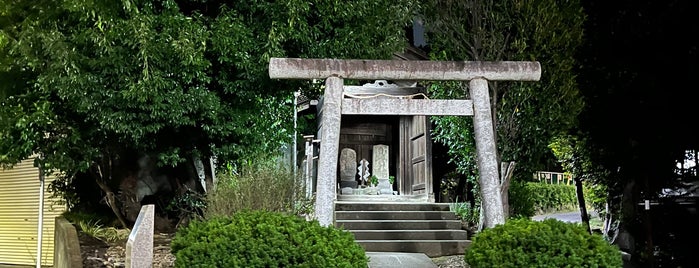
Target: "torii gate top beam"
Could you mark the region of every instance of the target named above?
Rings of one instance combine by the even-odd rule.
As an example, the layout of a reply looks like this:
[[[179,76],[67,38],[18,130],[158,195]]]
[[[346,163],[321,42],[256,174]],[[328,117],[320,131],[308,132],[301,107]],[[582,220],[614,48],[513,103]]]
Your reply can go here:
[[[271,79],[323,79],[334,76],[347,79],[358,79],[373,80],[377,79],[396,80],[470,80],[478,78],[483,78],[490,81],[538,81],[541,76],[541,67],[539,62],[509,61],[416,61],[394,60],[357,60],[282,58],[270,58],[269,73]]]

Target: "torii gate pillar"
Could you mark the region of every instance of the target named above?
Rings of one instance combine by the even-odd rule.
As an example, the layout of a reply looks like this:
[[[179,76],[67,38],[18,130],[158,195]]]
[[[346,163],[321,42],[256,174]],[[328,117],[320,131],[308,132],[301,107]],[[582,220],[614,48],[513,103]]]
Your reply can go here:
[[[336,197],[337,161],[342,110],[343,86],[343,79],[375,80],[379,79],[392,80],[454,80],[469,81],[470,94],[472,99],[477,155],[484,215],[486,220],[483,224],[489,228],[505,222],[504,214],[502,210],[496,149],[488,88],[488,80],[531,81],[539,81],[541,74],[541,68],[539,62],[514,62],[510,61],[488,62],[424,61],[382,60],[296,59],[292,58],[270,58],[269,73],[271,79],[325,79],[326,85],[321,122],[321,139],[315,211],[316,218],[322,226],[334,225],[334,208]],[[422,109],[420,113],[430,116],[430,111]],[[441,107],[433,106],[435,111]]]

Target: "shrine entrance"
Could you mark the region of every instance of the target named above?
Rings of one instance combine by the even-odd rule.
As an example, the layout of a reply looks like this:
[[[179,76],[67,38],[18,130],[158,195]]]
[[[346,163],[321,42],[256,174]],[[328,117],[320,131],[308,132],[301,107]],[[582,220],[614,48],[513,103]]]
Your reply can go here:
[[[408,116],[412,119],[401,119],[405,135],[400,137],[402,146],[411,146],[400,151],[410,153],[409,160],[397,166],[405,171],[418,174],[400,188],[410,192],[431,191],[430,178],[420,178],[419,174],[428,169],[430,164],[427,160],[427,147],[423,151],[419,144],[427,144],[426,116],[433,115],[450,115],[473,116],[480,185],[486,228],[505,222],[499,184],[500,180],[488,86],[488,81],[504,80],[515,81],[538,81],[541,76],[541,65],[537,62],[514,62],[510,61],[484,62],[373,60],[304,59],[283,58],[270,58],[269,73],[271,79],[325,79],[325,91],[319,109],[319,125],[320,150],[315,207],[316,218],[322,226],[334,225],[335,203],[337,196],[338,158],[340,154],[341,118],[346,115],[387,115]],[[398,81],[439,80],[454,80],[469,81],[469,100],[436,100],[412,98],[388,98],[378,97],[370,98],[352,97],[350,89],[344,85],[344,79],[368,80],[373,81],[381,79]],[[389,177],[389,169],[374,168],[374,172],[381,177]],[[375,145],[373,155],[379,152],[387,155],[388,148],[384,145]],[[341,179],[349,174],[340,174]],[[381,167],[388,166],[376,164]]]
[[[350,149],[354,151],[355,158],[350,161],[358,163],[364,160],[368,165],[368,174],[375,174],[373,170],[378,159],[374,159],[373,149],[375,145],[387,145],[388,153],[381,162],[386,162],[387,175],[392,177],[396,180],[390,187],[390,191],[384,191],[383,194],[393,195],[412,196],[415,200],[434,201],[431,161],[431,142],[429,133],[430,125],[428,117],[423,115],[359,114],[343,114],[341,120],[339,150]],[[402,87],[384,80],[379,80],[360,86],[343,86],[343,98],[350,102],[356,100],[381,99],[426,99],[425,89],[414,85],[407,87]],[[340,186],[337,191],[342,194],[338,199],[354,194],[363,194],[362,188],[369,186],[359,173],[353,178],[358,182],[356,187],[343,187],[352,185],[343,182],[338,175],[338,182]],[[357,168],[341,164],[339,168],[340,174],[351,172],[342,170],[345,166],[350,170],[358,171]],[[369,194],[381,194],[380,190]],[[343,162],[341,153],[337,157]],[[391,200],[396,200],[396,198],[385,198]]]

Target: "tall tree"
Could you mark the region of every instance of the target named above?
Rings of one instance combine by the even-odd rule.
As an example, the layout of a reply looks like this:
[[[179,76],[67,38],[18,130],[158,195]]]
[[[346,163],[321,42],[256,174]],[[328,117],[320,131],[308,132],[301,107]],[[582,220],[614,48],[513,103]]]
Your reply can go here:
[[[582,26],[585,17],[579,1],[530,0],[510,1],[469,0],[465,1],[430,1],[425,13],[425,22],[427,26],[431,55],[437,59],[488,61],[510,60],[539,61],[542,67],[542,79],[538,82],[489,82],[494,127],[497,134],[498,159],[505,162],[516,161],[518,168],[515,176],[523,179],[531,177],[532,172],[542,167],[552,155],[547,146],[552,138],[574,126],[576,117],[583,107],[573,72],[575,51],[581,44],[583,35]],[[435,125],[435,139],[449,147],[449,152],[461,172],[476,175],[471,118],[455,117],[433,118]],[[468,83],[440,83],[430,87],[432,96],[438,98],[466,98]],[[509,178],[503,178],[501,184],[507,187]],[[512,170],[500,170],[501,174],[507,174]],[[487,202],[488,197],[484,196],[482,202]],[[506,196],[507,188],[501,193]]]
[[[620,228],[612,236],[621,249],[633,253],[634,259],[645,261],[644,266],[654,267],[653,258],[657,256],[669,256],[668,252],[675,252],[674,263],[659,264],[663,266],[691,266],[696,247],[683,245],[669,248],[655,240],[650,229],[649,219],[642,219],[641,215],[646,214],[638,204],[644,199],[656,199],[660,191],[678,182],[677,164],[683,161],[687,150],[699,149],[691,117],[696,113],[696,101],[699,97],[696,88],[699,65],[698,43],[694,37],[699,33],[699,26],[695,21],[695,11],[698,7],[696,1],[620,1],[616,2],[600,1],[584,1],[584,6],[589,18],[585,26],[587,37],[583,48],[578,56],[581,64],[579,83],[587,104],[580,118],[580,128],[583,134],[588,137],[586,146],[593,162],[605,168],[607,174],[598,178],[599,183],[608,188],[609,196],[608,200],[611,211],[615,212],[614,220]],[[677,241],[691,236],[675,234],[663,230],[655,239],[665,236],[666,241]]]
[[[118,216],[114,199],[115,167],[125,151],[155,154],[160,165],[176,165],[198,158],[216,156],[221,161],[233,161],[274,151],[292,138],[292,92],[300,89],[311,90],[310,82],[268,80],[267,64],[270,57],[387,58],[404,47],[404,27],[413,18],[413,0],[387,1],[297,1],[208,1],[142,0],[108,1],[41,0],[37,1],[4,1],[0,3],[0,82],[0,162],[7,167],[36,153],[48,171],[61,171],[69,181],[75,174],[88,172],[107,195],[109,204]]]

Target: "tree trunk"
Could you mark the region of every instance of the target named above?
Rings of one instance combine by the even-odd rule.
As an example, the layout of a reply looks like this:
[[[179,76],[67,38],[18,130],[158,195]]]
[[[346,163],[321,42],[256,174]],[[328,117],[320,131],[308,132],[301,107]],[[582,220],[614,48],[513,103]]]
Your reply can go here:
[[[592,233],[591,232],[588,213],[587,212],[583,190],[582,182],[579,176],[575,176],[574,181],[575,181],[576,191],[577,198],[581,215],[582,222],[584,226],[585,226],[588,233]]]
[[[99,178],[94,179],[101,189],[105,192],[106,196],[107,205],[108,205],[116,216],[122,226],[122,227],[127,229],[130,228],[121,212],[120,213],[119,208],[116,201],[115,195],[109,186],[105,183]]]
[[[509,193],[508,193],[511,180],[516,162],[512,161],[508,163],[506,162],[501,162],[501,184],[500,182],[501,190],[501,196],[503,208],[503,213],[506,220],[509,216]]]
[[[127,223],[118,207],[114,192],[112,190],[107,184],[101,167],[99,164],[95,164],[94,168],[97,170],[92,170],[95,181],[102,190],[106,195],[105,199],[108,205],[116,216],[123,228],[129,229],[130,227]],[[107,179],[111,180],[112,177],[111,172],[111,160],[107,160],[106,165],[108,165],[107,173],[108,177]]]

